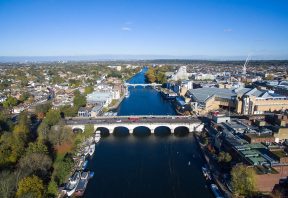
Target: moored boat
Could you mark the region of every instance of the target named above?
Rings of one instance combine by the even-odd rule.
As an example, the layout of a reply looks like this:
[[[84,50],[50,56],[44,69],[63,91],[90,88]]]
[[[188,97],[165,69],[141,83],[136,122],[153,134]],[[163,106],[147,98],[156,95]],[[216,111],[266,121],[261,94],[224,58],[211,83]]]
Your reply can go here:
[[[98,143],[100,141],[101,137],[100,131],[98,134],[97,132],[97,130],[94,138],[95,143]]]
[[[72,196],[72,195],[75,191],[78,184],[80,180],[80,171],[79,173],[78,171],[74,173],[69,179],[68,184],[67,182],[64,189],[65,191],[67,196],[70,196],[68,197]]]
[[[83,196],[87,186],[89,178],[90,178],[90,173],[89,171],[87,172],[82,172],[80,180],[76,188],[74,195],[77,196]]]
[[[206,167],[203,166],[202,168],[202,172],[206,180],[211,180],[211,178],[212,180],[211,175],[209,171]]]
[[[216,198],[224,198],[224,197],[218,188],[216,184],[211,184],[211,186],[210,186],[213,193]]]
[[[89,155],[92,156],[94,154],[95,150],[95,144],[91,144],[93,145],[90,145],[89,150]]]
[[[85,170],[87,168],[88,164],[88,160],[85,160],[85,161],[82,166],[82,170]]]

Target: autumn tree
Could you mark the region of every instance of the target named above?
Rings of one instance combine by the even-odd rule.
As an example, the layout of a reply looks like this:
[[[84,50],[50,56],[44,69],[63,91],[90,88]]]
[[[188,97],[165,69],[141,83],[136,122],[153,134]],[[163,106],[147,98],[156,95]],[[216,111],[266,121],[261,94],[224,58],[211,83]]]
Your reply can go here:
[[[26,177],[20,180],[18,184],[18,189],[16,195],[17,197],[21,197],[26,195],[30,195],[35,198],[42,198],[44,193],[44,185],[42,180],[38,177],[34,175],[32,176]]]
[[[236,196],[242,195],[243,196],[251,196],[255,190],[255,174],[256,174],[253,168],[249,168],[249,167],[242,165],[237,165],[239,166],[234,166],[231,171],[232,181],[233,192],[235,195]]]

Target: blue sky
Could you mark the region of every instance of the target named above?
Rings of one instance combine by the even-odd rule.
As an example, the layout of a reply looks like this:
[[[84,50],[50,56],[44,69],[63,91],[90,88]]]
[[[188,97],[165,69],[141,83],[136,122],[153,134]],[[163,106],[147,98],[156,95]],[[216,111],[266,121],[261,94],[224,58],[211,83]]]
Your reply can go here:
[[[179,57],[231,57],[246,56],[251,53],[253,57],[288,59],[288,0],[282,0],[0,0],[0,56],[76,56],[99,55],[136,55],[158,56],[163,55]]]

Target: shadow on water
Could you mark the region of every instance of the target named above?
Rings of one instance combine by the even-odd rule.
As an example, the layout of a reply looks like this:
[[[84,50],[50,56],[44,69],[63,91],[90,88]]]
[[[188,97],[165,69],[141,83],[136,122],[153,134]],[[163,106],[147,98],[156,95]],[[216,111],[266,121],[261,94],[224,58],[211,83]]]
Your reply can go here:
[[[188,136],[189,132],[189,129],[186,127],[177,127],[174,131],[174,135],[177,137],[183,137]]]
[[[157,137],[166,137],[171,135],[171,131],[170,128],[163,126],[159,127],[157,127],[154,132],[154,135]]]
[[[113,132],[113,135],[116,137],[126,137],[130,135],[129,130],[128,128],[124,127],[116,127]]]
[[[135,128],[134,127],[133,134],[135,137],[147,137],[151,135],[151,132],[149,128],[148,127],[140,126]]]
[[[100,131],[101,137],[108,137],[110,134],[108,129],[104,127],[99,127],[95,130],[98,131]]]

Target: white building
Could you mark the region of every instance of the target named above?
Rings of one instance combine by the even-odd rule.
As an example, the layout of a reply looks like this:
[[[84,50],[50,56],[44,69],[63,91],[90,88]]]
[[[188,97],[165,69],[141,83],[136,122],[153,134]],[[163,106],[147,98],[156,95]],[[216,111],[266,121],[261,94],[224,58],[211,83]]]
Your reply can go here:
[[[103,107],[108,107],[108,106],[112,101],[113,97],[113,93],[112,92],[96,91],[92,92],[94,93],[89,94],[86,96],[87,102],[87,103],[91,104],[95,104],[97,103],[103,105]]]
[[[175,81],[180,80],[188,80],[189,74],[188,75],[186,66],[181,66],[171,77],[171,79]]]

